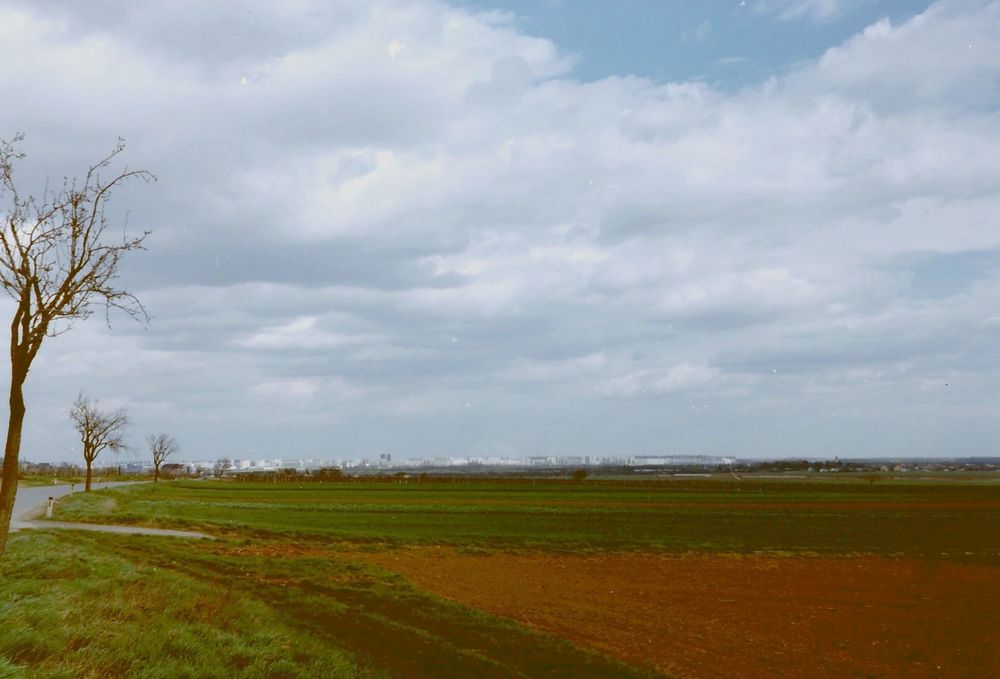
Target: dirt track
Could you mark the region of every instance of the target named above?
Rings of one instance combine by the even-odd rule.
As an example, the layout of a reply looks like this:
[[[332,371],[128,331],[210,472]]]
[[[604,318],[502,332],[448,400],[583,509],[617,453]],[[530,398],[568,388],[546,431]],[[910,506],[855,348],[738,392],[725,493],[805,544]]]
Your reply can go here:
[[[937,676],[988,677],[1000,666],[1000,569],[985,565],[866,556],[818,557],[632,554],[565,555],[550,553],[473,555],[447,548],[425,547],[374,553],[368,559],[402,574],[417,586],[447,598],[520,621],[637,664],[682,677],[930,677]]]

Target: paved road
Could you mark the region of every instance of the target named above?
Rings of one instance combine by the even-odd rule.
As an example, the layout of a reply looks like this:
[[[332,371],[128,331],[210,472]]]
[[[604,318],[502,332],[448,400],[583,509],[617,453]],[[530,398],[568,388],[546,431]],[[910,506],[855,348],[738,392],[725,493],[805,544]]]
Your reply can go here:
[[[47,502],[50,497],[57,499],[72,493],[70,484],[59,485],[19,488],[15,500],[10,530],[37,528],[58,528],[129,534],[158,535],[177,537],[200,538],[212,539],[209,535],[197,532],[150,528],[135,526],[93,524],[38,520],[31,520],[44,515]],[[102,482],[93,484],[93,489],[100,489],[146,482]],[[83,484],[75,484],[72,491],[79,492],[83,491]]]

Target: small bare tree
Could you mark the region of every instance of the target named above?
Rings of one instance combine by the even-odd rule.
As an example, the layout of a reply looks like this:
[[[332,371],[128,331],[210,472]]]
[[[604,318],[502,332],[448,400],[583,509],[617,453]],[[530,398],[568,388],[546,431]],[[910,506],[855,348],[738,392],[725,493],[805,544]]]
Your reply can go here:
[[[216,460],[213,469],[214,476],[219,477],[223,477],[228,470],[233,467],[231,461],[227,456]]]
[[[24,137],[18,134],[10,142],[0,140],[0,198],[5,204],[0,213],[0,284],[16,304],[10,327],[10,355],[9,416],[0,486],[0,556],[5,549],[17,486],[17,472],[25,410],[22,386],[44,339],[68,330],[74,320],[88,318],[94,301],[103,301],[108,312],[113,306],[142,321],[149,319],[135,296],[115,286],[120,259],[125,253],[140,249],[148,232],[130,238],[123,232],[119,241],[106,239],[105,207],[114,189],[131,178],[154,179],[147,171],[126,169],[101,176],[124,148],[121,139],[109,155],[88,169],[82,180],[65,180],[59,190],[47,190],[39,197],[21,194],[14,183],[14,163],[24,157],[15,147]]]
[[[99,408],[97,402],[88,398],[85,394],[80,393],[69,413],[80,436],[83,447],[83,455],[86,465],[85,491],[91,491],[92,465],[97,456],[105,449],[116,452],[128,449],[124,436],[125,430],[129,423],[129,419],[123,408],[110,412],[102,412]]]
[[[176,453],[180,449],[175,439],[163,433],[156,435],[150,435],[147,439],[152,455],[152,459],[154,467],[154,482],[158,481],[160,471],[160,467],[165,460]]]

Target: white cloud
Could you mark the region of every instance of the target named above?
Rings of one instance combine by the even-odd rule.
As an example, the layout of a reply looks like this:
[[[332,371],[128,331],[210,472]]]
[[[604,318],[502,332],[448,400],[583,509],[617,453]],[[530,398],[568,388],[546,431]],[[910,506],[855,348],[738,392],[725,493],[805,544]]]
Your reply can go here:
[[[816,287],[808,281],[793,274],[783,267],[752,269],[740,274],[717,273],[679,286],[674,290],[670,290],[656,306],[664,312],[683,314],[707,310],[754,311],[796,306],[821,301]]]
[[[255,394],[271,399],[311,400],[321,388],[321,383],[317,380],[309,378],[273,380],[257,384],[252,388]]]
[[[504,375],[504,379],[514,382],[528,382],[526,383],[578,380],[604,368],[607,362],[606,356],[601,351],[587,355],[552,361],[546,361],[519,359]]]
[[[586,83],[572,77],[572,61],[551,42],[522,34],[509,14],[474,14],[435,1],[302,3],[300,15],[276,3],[185,5],[111,3],[106,10],[70,3],[42,15],[26,4],[0,6],[0,89],[14,93],[0,113],[0,136],[24,128],[30,180],[76,172],[122,134],[130,139],[128,163],[153,169],[161,181],[116,195],[114,204],[154,230],[149,249],[122,280],[144,280],[140,294],[156,318],[148,332],[130,326],[71,333],[48,344],[35,375],[74,393],[78,384],[152,403],[177,398],[176,422],[212,411],[256,425],[260,398],[287,395],[318,408],[348,402],[340,416],[369,424],[383,414],[449,418],[472,431],[465,403],[509,404],[529,400],[550,415],[564,402],[583,412],[596,394],[628,396],[634,418],[644,398],[691,392],[802,408],[803,392],[826,398],[849,393],[865,370],[888,392],[913,384],[921,370],[981,369],[971,348],[993,329],[996,284],[987,274],[945,304],[909,297],[901,259],[911,255],[1000,251],[1000,230],[989,228],[1000,211],[1000,78],[1000,2],[947,0],[906,23],[879,22],[816,59],[755,87],[726,92],[701,83],[659,83],[627,75]],[[781,18],[827,20],[850,8],[847,1],[756,3]],[[63,398],[50,386],[38,388],[46,404]],[[309,429],[317,447],[331,432]]]
[[[753,7],[758,11],[778,14],[779,19],[786,20],[808,18],[814,20],[823,21],[831,19],[843,11],[845,6],[857,2],[857,0],[755,0]]]
[[[263,329],[235,342],[237,346],[254,349],[286,350],[293,349],[326,349],[355,344],[363,344],[372,340],[372,337],[363,335],[350,335],[325,331],[318,326],[319,319],[315,316],[302,316],[284,324]]]
[[[681,36],[683,41],[694,41],[699,42],[704,40],[710,33],[712,29],[712,22],[709,20],[704,20],[694,28],[684,31]]]
[[[691,364],[684,362],[662,370],[645,370],[635,372],[609,380],[603,386],[602,391],[609,396],[618,397],[632,397],[648,395],[661,395],[690,390],[705,386],[718,376],[720,371],[714,367],[702,364]]]

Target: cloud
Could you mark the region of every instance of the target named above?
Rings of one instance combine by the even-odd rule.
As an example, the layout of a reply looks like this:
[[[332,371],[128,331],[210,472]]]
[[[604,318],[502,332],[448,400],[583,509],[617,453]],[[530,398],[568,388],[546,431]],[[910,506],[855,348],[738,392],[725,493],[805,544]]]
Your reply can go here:
[[[431,0],[301,3],[297,13],[263,0],[249,4],[55,3],[43,14],[28,3],[0,4],[0,88],[13,93],[0,113],[0,130],[26,130],[24,180],[37,189],[48,176],[77,173],[121,135],[129,140],[127,163],[155,171],[158,184],[130,186],[112,200],[115,225],[128,209],[133,227],[153,227],[149,250],[126,263],[122,276],[156,316],[149,330],[116,321],[113,332],[89,323],[47,343],[36,370],[39,411],[55,413],[78,388],[144,405],[143,425],[182,428],[191,456],[231,446],[263,451],[286,443],[292,421],[300,448],[345,453],[392,444],[427,451],[446,444],[433,430],[453,432],[456,447],[503,439],[525,447],[577,446],[610,446],[611,416],[640,449],[659,446],[662,398],[709,397],[719,418],[786,409],[815,420],[829,398],[856,418],[943,372],[995,374],[996,270],[1000,232],[989,227],[999,210],[1000,2],[948,0],[905,22],[880,21],[789,72],[733,92],[694,82],[660,83],[629,75],[582,82],[558,44],[522,33],[513,16],[464,10]],[[828,20],[850,9],[846,2],[757,3],[782,19]],[[284,395],[299,403],[270,431],[264,402]],[[427,428],[419,442],[379,418],[400,418]],[[708,425],[690,440],[724,445]],[[765,451],[775,438],[732,440]],[[883,391],[856,390],[861,373]],[[804,426],[788,440],[809,443],[812,430]],[[246,433],[227,444],[225,422]],[[513,420],[534,422],[514,433]]]
[[[593,373],[604,368],[607,362],[606,356],[601,351],[582,356],[550,361],[519,359],[512,368],[507,371],[505,378],[514,382],[524,382],[528,383],[562,381]]]
[[[666,369],[637,371],[608,381],[603,386],[604,394],[615,397],[632,397],[646,395],[663,395],[702,387],[710,382],[719,374],[719,370],[711,366],[681,363]]]
[[[776,14],[782,20],[791,20],[807,18],[816,21],[827,21],[843,12],[846,6],[857,2],[857,0],[756,0],[753,5],[756,11]]]
[[[321,388],[321,384],[317,379],[301,378],[291,379],[274,380],[260,383],[253,387],[253,393],[270,399],[275,398],[297,400],[311,400]]]
[[[366,344],[374,339],[361,335],[348,335],[328,332],[317,327],[319,319],[315,316],[303,316],[281,325],[264,329],[236,342],[238,346],[254,349],[287,350],[304,349],[329,349],[354,344]]]
[[[712,22],[709,20],[704,20],[695,28],[684,31],[681,36],[683,41],[690,41],[699,42],[705,40],[712,30]]]

